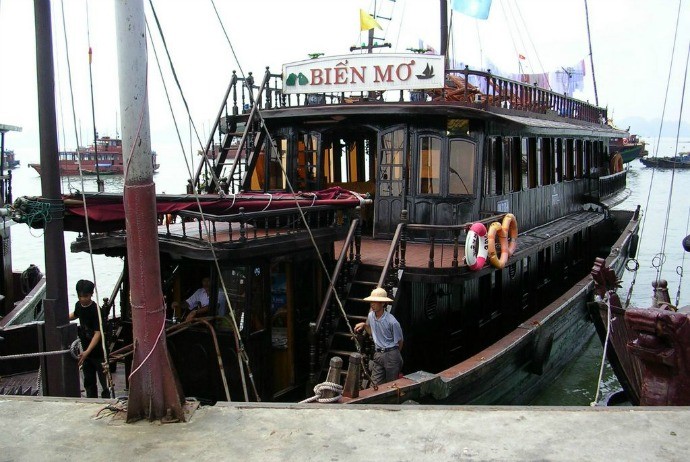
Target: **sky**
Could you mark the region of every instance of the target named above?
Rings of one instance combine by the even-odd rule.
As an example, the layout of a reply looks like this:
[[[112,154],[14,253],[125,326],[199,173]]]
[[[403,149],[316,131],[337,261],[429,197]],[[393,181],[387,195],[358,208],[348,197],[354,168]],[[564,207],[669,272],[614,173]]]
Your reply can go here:
[[[309,53],[348,54],[350,46],[366,41],[366,33],[359,32],[359,8],[373,13],[375,2],[378,14],[392,20],[378,19],[384,30],[376,32],[399,53],[422,42],[439,50],[439,2],[428,0],[338,0],[214,0],[153,0],[193,120],[204,141],[234,69],[241,73],[252,71],[260,78],[266,67],[279,74],[282,64],[307,59]],[[681,17],[664,120],[674,130],[680,115],[680,104],[690,36],[690,0],[683,0],[679,17],[679,0],[588,0],[594,67],[600,106],[607,107],[616,124],[633,131],[657,127],[662,116],[677,18]],[[576,96],[594,103],[584,6],[584,0],[494,0],[488,20],[483,21],[456,13],[452,15],[451,45],[455,58],[479,69],[489,62],[506,72],[517,72],[520,63],[532,72],[553,71],[586,59],[585,89]],[[82,145],[89,144],[93,134],[90,89],[93,85],[98,134],[114,136],[120,127],[115,30],[114,0],[54,0],[53,5],[53,27],[59,135],[61,149],[75,149],[79,137]],[[0,0],[0,124],[21,126],[24,131],[6,136],[6,147],[15,149],[27,162],[39,159],[33,2],[29,0]],[[180,149],[152,47],[149,51],[149,106],[153,149],[161,155],[161,149]],[[152,31],[152,37],[173,100],[174,114],[181,126],[185,149],[190,149],[189,125],[172,78],[157,29]],[[68,46],[73,91],[70,95],[65,37]],[[93,48],[92,83],[89,79],[88,44]],[[156,27],[148,0],[144,2],[150,27]],[[689,108],[687,104],[681,120],[690,128]],[[232,46],[226,40],[214,9],[214,3]]]

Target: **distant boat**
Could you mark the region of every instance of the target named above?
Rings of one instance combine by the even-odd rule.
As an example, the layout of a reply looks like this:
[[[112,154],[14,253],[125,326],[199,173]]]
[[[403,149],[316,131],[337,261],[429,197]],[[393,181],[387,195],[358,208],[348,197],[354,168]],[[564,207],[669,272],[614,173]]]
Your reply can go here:
[[[6,150],[5,149],[3,158],[4,157],[3,161],[5,168],[10,169],[12,169],[20,165],[20,161],[15,159],[15,154],[13,150]]]
[[[690,169],[690,152],[683,152],[674,157],[653,157],[640,159],[643,164],[647,167],[669,169],[673,168],[680,169]]]
[[[629,137],[623,138],[613,138],[609,143],[609,150],[612,156],[616,154],[620,154],[622,158],[622,163],[628,163],[638,158],[642,158],[647,155],[647,151],[645,149],[646,143],[640,140],[637,135],[630,135]]]
[[[60,175],[65,176],[75,176],[80,174],[79,167],[79,163],[81,163],[81,172],[85,175],[110,175],[123,174],[125,166],[123,161],[122,146],[122,141],[117,138],[112,138],[105,136],[99,138],[95,146],[93,145],[86,148],[80,148],[74,151],[65,151],[59,152]],[[154,172],[158,169],[159,165],[156,161],[156,153],[152,151],[152,159]],[[41,165],[37,163],[33,163],[28,165],[33,168],[41,175]]]

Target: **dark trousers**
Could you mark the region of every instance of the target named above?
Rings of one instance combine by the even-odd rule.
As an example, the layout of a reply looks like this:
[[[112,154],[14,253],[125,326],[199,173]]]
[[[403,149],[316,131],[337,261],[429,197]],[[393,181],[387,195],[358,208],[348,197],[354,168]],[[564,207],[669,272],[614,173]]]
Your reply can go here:
[[[393,381],[397,379],[402,368],[403,362],[400,351],[397,348],[386,352],[375,352],[373,358],[370,362],[371,378],[372,384],[376,385]]]
[[[83,379],[83,383],[86,393],[87,398],[98,398],[98,388],[96,378],[97,376],[101,386],[102,391],[101,396],[103,398],[109,398],[110,396],[106,379],[101,362],[101,358],[93,358],[88,356],[82,365]]]

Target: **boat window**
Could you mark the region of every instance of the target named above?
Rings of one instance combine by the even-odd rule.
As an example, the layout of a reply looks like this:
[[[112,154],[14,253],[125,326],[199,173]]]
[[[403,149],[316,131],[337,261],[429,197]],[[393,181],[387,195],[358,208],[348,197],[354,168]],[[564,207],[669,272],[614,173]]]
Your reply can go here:
[[[579,179],[583,177],[583,157],[584,159],[583,140],[576,140],[575,168],[575,178]]]
[[[565,159],[566,157],[565,166],[565,180],[573,180],[574,176],[573,174],[574,170],[574,139],[566,139],[566,148]]]
[[[520,143],[520,137],[512,137],[510,144],[510,161],[511,165],[512,187],[512,192],[517,192],[521,190],[523,186],[522,177]]]
[[[592,162],[593,148],[593,144],[591,140],[586,140],[584,148],[583,171],[583,175],[586,177],[591,177],[591,169],[593,164]]]
[[[419,138],[419,166],[418,189],[420,194],[440,194],[440,180],[441,146],[441,142],[440,138],[428,136],[423,136]]]
[[[382,136],[381,159],[379,171],[379,189],[378,194],[381,196],[402,196],[403,192],[403,170],[405,138],[405,131],[401,129],[387,133]]]
[[[542,166],[541,170],[542,174],[541,183],[543,185],[548,185],[554,182],[553,153],[553,138],[540,138],[541,146],[541,162]]]
[[[318,180],[317,173],[319,169],[318,156],[318,139],[317,135],[309,134],[304,134],[298,139],[297,160],[297,164],[296,168],[297,174],[296,183],[296,189],[309,191],[318,189]]]
[[[487,152],[484,161],[483,169],[484,173],[484,191],[486,195],[496,195],[499,187],[499,177],[498,170],[499,166],[498,162],[501,154],[500,149],[500,138],[495,138],[490,138],[486,148]]]
[[[525,182],[522,184],[528,188],[535,188],[539,186],[540,158],[538,150],[537,139],[535,138],[523,138],[523,168],[526,168],[526,172],[523,178]]]
[[[455,139],[450,141],[449,158],[449,194],[472,194],[474,188],[475,166],[475,143],[462,139]]]
[[[563,181],[563,139],[559,138],[555,140],[555,183],[559,183]]]

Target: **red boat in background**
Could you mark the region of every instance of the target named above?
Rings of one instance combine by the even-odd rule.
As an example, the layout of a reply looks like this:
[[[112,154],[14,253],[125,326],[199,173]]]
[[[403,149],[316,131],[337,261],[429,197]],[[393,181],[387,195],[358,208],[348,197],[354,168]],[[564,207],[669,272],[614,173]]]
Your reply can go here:
[[[124,168],[122,146],[122,141],[117,138],[112,138],[105,136],[98,138],[97,143],[86,148],[81,148],[74,151],[63,151],[59,152],[59,157],[60,175],[65,176],[76,176],[80,174],[79,163],[81,163],[81,172],[86,175],[103,175],[124,174]],[[152,159],[154,172],[160,167],[156,160],[156,153],[152,151]],[[33,168],[41,175],[41,165],[37,163],[32,163],[28,165]]]

